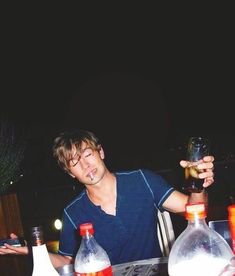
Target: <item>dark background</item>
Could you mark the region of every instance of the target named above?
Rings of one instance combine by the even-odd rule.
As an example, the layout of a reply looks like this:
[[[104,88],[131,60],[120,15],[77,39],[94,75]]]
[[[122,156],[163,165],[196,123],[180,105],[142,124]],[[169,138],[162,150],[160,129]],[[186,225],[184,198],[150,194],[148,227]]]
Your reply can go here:
[[[60,130],[72,126],[93,131],[101,139],[106,155],[106,162],[110,169],[114,170],[144,167],[159,171],[175,185],[179,185],[182,175],[178,161],[184,158],[186,141],[190,135],[204,135],[209,137],[212,145],[212,152],[216,159],[217,173],[213,200],[224,203],[234,191],[231,185],[234,154],[234,104],[233,100],[234,88],[234,25],[229,6],[182,6],[178,3],[163,9],[146,4],[142,6],[117,6],[81,8],[76,12],[71,8],[63,12],[50,8],[40,16],[34,13],[26,16],[21,15],[19,20],[13,20],[18,8],[11,9],[12,14],[4,24],[4,33],[2,59],[1,110],[2,118],[6,117],[27,134],[27,148],[22,166],[23,176],[11,189],[19,193],[25,228],[34,223],[50,224],[46,220],[60,215],[63,207],[81,188],[79,184],[59,170],[51,156],[51,147],[54,138]]]

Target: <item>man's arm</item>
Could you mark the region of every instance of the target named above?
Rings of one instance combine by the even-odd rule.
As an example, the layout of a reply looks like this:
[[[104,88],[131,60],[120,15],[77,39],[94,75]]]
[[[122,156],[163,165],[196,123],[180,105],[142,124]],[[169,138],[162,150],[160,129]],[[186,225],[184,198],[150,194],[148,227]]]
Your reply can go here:
[[[29,251],[26,240],[25,242],[25,246],[15,247],[8,244],[5,244],[5,247],[1,248],[0,249],[0,255],[5,255],[9,254],[16,255],[28,255],[29,253]],[[10,236],[11,239],[15,239],[19,237],[13,233],[11,233]]]
[[[205,188],[206,188],[211,185],[214,181],[213,165],[214,157],[212,156],[205,156],[198,165],[198,169],[203,170],[203,172],[199,174],[199,178],[204,179],[204,181],[203,185],[204,189],[199,193],[192,193],[189,195],[187,195],[178,191],[175,191],[171,193],[171,194],[166,200],[163,204],[163,207],[167,210],[174,213],[184,214],[185,210],[185,206],[188,202],[193,203],[200,202],[204,202],[207,207],[208,201],[208,199],[207,194]],[[188,161],[181,160],[180,165],[184,168],[188,166]]]
[[[27,245],[25,246],[15,247],[8,244],[7,245],[6,243],[4,248],[0,248],[0,255],[28,255],[29,253],[29,249]],[[65,256],[57,254],[51,253],[49,252],[50,259],[54,267],[56,268],[64,265],[73,263],[73,258],[69,256]],[[13,233],[11,233],[10,236],[12,238],[17,238],[17,236]]]
[[[170,194],[170,195],[165,201],[163,204],[163,208],[170,212],[174,213],[183,214],[185,211],[185,206],[188,201],[188,196],[178,191],[175,191]]]
[[[207,207],[207,200],[208,202],[206,190],[204,188],[203,191],[200,193],[191,193],[189,196],[177,191],[172,192],[171,194],[166,200],[163,205],[164,208],[170,212],[171,212],[183,215],[185,211],[185,205],[188,203],[204,202],[206,205]]]
[[[66,265],[67,264],[71,264],[75,261],[74,260],[73,258],[69,256],[65,256],[53,253],[49,253],[50,259],[52,263],[55,268]]]

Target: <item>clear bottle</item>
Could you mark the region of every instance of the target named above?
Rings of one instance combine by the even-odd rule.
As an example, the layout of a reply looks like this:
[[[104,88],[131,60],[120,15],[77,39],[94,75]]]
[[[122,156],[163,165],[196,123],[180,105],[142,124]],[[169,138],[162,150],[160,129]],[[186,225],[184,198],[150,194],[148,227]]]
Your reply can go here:
[[[203,172],[203,170],[199,169],[198,170],[197,164],[198,166],[198,161],[202,159],[204,156],[209,155],[210,142],[209,141],[206,137],[190,137],[188,142],[187,151],[187,159],[190,163],[185,169],[185,180],[183,185],[182,188],[185,192],[192,193],[198,193],[202,192],[203,188],[204,179],[199,179],[199,174]]]
[[[185,218],[188,220],[188,224],[185,230],[178,236],[173,245],[170,252],[168,262],[168,272],[170,276],[199,276],[218,276],[229,262],[233,255],[231,248],[222,236],[221,236],[215,231],[209,228],[205,220],[206,216],[206,212],[204,203],[190,204],[190,203],[186,205]]]
[[[94,229],[92,223],[87,223],[79,225],[80,234],[82,237],[81,243],[74,262],[75,275],[83,276],[87,275],[98,276],[109,276],[113,275],[110,260],[105,250],[98,244],[93,235],[94,233]]]
[[[45,243],[44,242],[43,230],[41,226],[31,227],[32,248],[33,260],[33,267],[32,276],[58,276],[59,274],[54,267],[51,262],[47,248]]]

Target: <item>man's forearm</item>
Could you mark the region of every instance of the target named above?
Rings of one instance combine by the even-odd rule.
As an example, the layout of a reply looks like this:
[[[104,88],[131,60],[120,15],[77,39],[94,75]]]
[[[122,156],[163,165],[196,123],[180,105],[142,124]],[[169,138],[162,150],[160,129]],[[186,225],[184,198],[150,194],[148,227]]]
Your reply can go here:
[[[208,202],[208,195],[205,189],[203,189],[202,192],[198,193],[191,193],[188,198],[188,203],[193,203],[204,202],[207,210]]]
[[[56,268],[64,265],[73,263],[73,259],[72,257],[59,255],[60,254],[49,253],[50,259],[54,267]]]

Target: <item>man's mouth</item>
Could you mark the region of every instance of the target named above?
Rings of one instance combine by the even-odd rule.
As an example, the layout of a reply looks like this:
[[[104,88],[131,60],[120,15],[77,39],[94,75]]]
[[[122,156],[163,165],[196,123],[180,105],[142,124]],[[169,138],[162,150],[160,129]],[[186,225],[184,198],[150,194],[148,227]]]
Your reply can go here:
[[[89,177],[91,181],[93,181],[95,172],[95,170],[94,170],[90,172],[89,172],[87,176]]]

